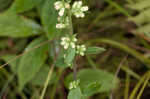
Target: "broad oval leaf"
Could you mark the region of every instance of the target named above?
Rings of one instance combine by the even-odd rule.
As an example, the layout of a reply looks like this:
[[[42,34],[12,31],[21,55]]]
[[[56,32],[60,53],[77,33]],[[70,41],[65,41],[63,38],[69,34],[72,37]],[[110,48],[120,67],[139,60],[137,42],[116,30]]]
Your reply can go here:
[[[26,37],[30,36],[39,35],[42,31],[42,30],[39,24],[38,24],[32,20],[22,17],[12,13],[2,13],[4,14],[0,14],[0,36],[4,36],[15,37]]]
[[[20,59],[16,59],[15,61],[9,63],[11,70],[15,73],[17,73],[18,65]],[[16,57],[18,55],[12,54],[8,54],[3,56],[0,58],[7,62]]]
[[[48,38],[51,39],[52,39],[57,35],[58,31],[58,29],[56,29],[57,16],[57,12],[54,8],[54,2],[56,2],[56,0],[46,0],[41,9],[41,18],[43,26]]]
[[[48,73],[50,69],[48,65],[45,65],[41,67],[41,68],[36,74],[31,81],[32,84],[37,85],[44,85],[45,82],[48,75]],[[50,79],[49,84],[53,84],[54,83],[58,80],[58,75],[57,77],[56,72],[53,72],[52,74],[51,81]]]
[[[86,96],[90,96],[96,93],[103,92],[108,92],[112,89],[115,88],[117,83],[118,83],[118,79],[114,79],[114,76],[112,74],[102,70],[94,69],[82,69],[84,70],[80,70],[77,74],[77,79],[81,80],[80,81],[80,87],[85,97]],[[70,74],[70,75],[66,77],[65,82],[66,86],[69,86],[69,84],[72,80],[73,82],[73,74]],[[93,83],[97,83],[95,88],[96,88],[94,91],[93,89],[89,89],[91,85],[95,84]],[[89,93],[87,93],[87,90],[89,90]],[[92,86],[91,88],[93,88]],[[93,90],[93,92],[91,91]]]
[[[26,83],[30,81],[36,74],[40,69],[45,62],[47,57],[47,54],[46,53],[48,50],[49,49],[48,44],[46,44],[42,46],[36,49],[35,49],[31,52],[26,53],[25,55],[21,57],[18,69],[18,73],[19,83],[20,89],[22,89]],[[46,38],[45,37],[41,37],[31,42],[31,44],[29,44],[29,46],[25,49],[28,50],[38,45],[46,40]]]
[[[76,88],[71,90],[70,91],[68,95],[68,98],[66,99],[82,99],[82,95],[81,91],[79,87]]]
[[[83,90],[83,96],[85,99],[89,96],[91,96],[96,93],[99,92],[100,86],[101,88],[101,83],[99,82],[95,82],[97,81],[93,82],[87,85],[88,86],[84,89],[86,90]]]
[[[39,3],[43,0],[15,0],[13,4],[9,10],[12,12],[19,13],[21,13],[27,11],[31,9],[39,4],[41,4]]]

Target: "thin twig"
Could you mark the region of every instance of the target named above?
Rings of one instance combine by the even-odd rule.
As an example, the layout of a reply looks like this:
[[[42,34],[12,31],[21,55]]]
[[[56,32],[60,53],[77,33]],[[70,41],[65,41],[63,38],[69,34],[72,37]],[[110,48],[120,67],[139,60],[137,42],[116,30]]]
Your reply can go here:
[[[27,53],[32,51],[46,44],[52,40],[48,40],[48,41],[43,42],[36,46],[22,53],[14,58],[10,60],[6,63],[0,66],[0,69],[6,66],[10,63],[14,61],[25,54],[27,54]]]
[[[77,56],[74,61],[73,74],[74,80],[77,80],[77,76],[76,78],[77,74],[77,66],[76,62]]]
[[[54,64],[56,61],[60,51],[60,49],[57,53],[55,46],[54,47],[54,42],[51,44],[53,44],[55,53],[54,62],[51,67],[48,74],[47,78],[45,82],[44,87],[42,91],[42,93],[40,97],[40,99],[44,99],[44,96],[47,88],[50,80],[51,80],[51,78],[54,68],[55,64]],[[55,38],[54,41],[56,40]]]
[[[47,88],[48,86],[48,84],[51,78],[54,68],[54,64],[53,64],[50,69],[45,83],[44,86],[42,93],[40,97],[40,99],[43,99]]]
[[[125,58],[123,58],[123,59],[120,63],[115,74],[114,79],[113,77],[113,82],[114,84],[116,77],[117,79],[117,75],[118,75],[123,63],[125,62],[128,56],[129,55],[125,56]],[[110,97],[110,99],[113,99],[113,90],[111,90]]]

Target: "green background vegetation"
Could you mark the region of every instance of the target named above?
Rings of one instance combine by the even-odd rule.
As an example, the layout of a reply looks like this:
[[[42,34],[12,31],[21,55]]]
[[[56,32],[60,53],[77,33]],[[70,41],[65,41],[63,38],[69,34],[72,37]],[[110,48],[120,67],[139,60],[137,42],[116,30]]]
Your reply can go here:
[[[97,53],[94,55],[87,55],[83,57],[77,58],[77,78],[80,79],[80,89],[78,88],[69,92],[68,86],[73,79],[73,70],[63,65],[63,63],[57,63],[53,70],[52,66],[55,62],[54,55],[55,51],[54,47],[59,46],[57,41],[59,36],[64,34],[65,31],[56,30],[55,26],[57,21],[57,13],[53,5],[56,0],[0,0],[0,76],[0,99],[39,99],[49,71],[53,71],[52,73],[50,82],[45,94],[44,99],[68,99],[79,99],[149,99],[150,93],[149,89],[150,85],[149,81],[150,75],[150,25],[150,0],[83,0],[84,4],[89,6],[89,11],[84,19],[77,19],[72,16],[74,31],[76,33],[80,43],[84,43],[88,46],[98,46],[107,49],[102,53]]]

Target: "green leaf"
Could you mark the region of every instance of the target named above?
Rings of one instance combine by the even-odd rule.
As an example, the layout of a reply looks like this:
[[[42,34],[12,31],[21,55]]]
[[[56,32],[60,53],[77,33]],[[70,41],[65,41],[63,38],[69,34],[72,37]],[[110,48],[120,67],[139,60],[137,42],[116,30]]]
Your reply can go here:
[[[71,64],[75,57],[75,53],[76,53],[75,49],[71,48],[70,47],[67,51],[66,56],[64,61],[66,62],[64,63]]]
[[[9,63],[11,70],[15,73],[17,73],[18,66],[19,60],[20,59],[16,59],[15,61]],[[8,54],[3,56],[0,58],[7,62],[16,57],[18,55],[12,54]]]
[[[57,59],[55,63],[56,66],[64,68],[68,66],[67,65],[64,61],[64,59],[65,58],[61,57]]]
[[[42,23],[44,27],[45,33],[46,31],[47,36],[49,39],[53,39],[57,34],[58,33],[58,29],[56,29],[57,16],[57,12],[54,8],[54,2],[57,0],[46,0],[46,1],[42,7],[43,7],[41,10],[41,17]]]
[[[38,35],[42,32],[41,29],[40,25],[35,22],[32,20],[19,16],[15,15],[17,14],[7,13],[2,13],[4,14],[0,14],[0,36],[4,36],[15,37],[26,37],[31,36]]]
[[[39,4],[40,4],[42,0],[15,0],[12,6],[9,10],[13,12],[20,13],[27,11],[33,8]]]
[[[145,34],[148,38],[150,34],[150,24],[146,24],[148,25],[143,25],[143,26],[135,30],[135,32],[140,33],[141,33]]]
[[[138,11],[139,13],[135,15],[133,15],[133,16],[129,18],[129,20],[135,22],[133,23],[137,24],[138,27],[134,30],[132,31],[135,32],[137,35],[137,33],[141,33],[145,35],[145,36],[149,38],[150,30],[149,25],[150,27],[150,5],[149,0],[141,0],[143,1],[140,0],[139,1],[135,1],[135,3],[129,5],[130,8]]]
[[[9,5],[10,3],[11,5],[12,0],[0,0],[0,11],[2,11],[8,7]]]
[[[61,49],[60,54],[59,54],[57,59],[55,63],[56,66],[64,68],[68,67],[69,64],[73,64],[72,63],[75,57],[75,49],[70,48],[67,50]],[[65,58],[64,56],[65,54]]]
[[[41,67],[40,71],[38,71],[31,81],[32,84],[37,85],[44,85],[45,82],[48,75],[49,69],[50,69],[48,65],[45,65]],[[55,81],[56,83],[56,81],[58,78],[55,71],[54,73],[53,71],[52,76],[52,77],[50,81],[49,80],[49,84],[53,84]]]
[[[118,83],[118,79],[114,79],[114,76],[112,74],[102,70],[94,69],[82,69],[84,70],[80,70],[77,74],[77,79],[80,79],[80,84],[79,84],[82,91],[85,97],[86,96],[90,96],[96,93],[103,92],[108,92],[112,89],[115,88],[117,83]],[[71,73],[70,75],[65,78],[65,84],[68,88],[70,82],[73,81],[73,74]],[[90,87],[94,85],[95,83],[95,91],[94,89],[93,91],[94,87]],[[91,88],[93,89],[88,89]]]
[[[142,11],[142,12],[135,16],[130,18],[130,20],[131,20],[137,24],[142,25],[142,24],[150,22],[150,9],[149,9]]]
[[[88,54],[97,54],[101,53],[105,51],[105,49],[100,47],[88,47],[85,53]]]
[[[65,52],[64,49],[61,49],[57,59],[55,63],[56,66],[60,68],[61,67],[62,68],[66,68],[67,66],[67,65],[64,61],[64,56]]]
[[[79,87],[76,88],[71,90],[70,91],[68,95],[68,98],[66,99],[82,99],[82,95],[81,91]]]
[[[130,8],[138,10],[142,10],[146,8],[149,8],[150,6],[149,0],[140,0],[139,2],[129,5]],[[133,7],[133,5],[134,5],[134,6]]]
[[[96,93],[100,91],[99,90],[101,86],[100,82],[93,82],[88,85],[87,86],[85,89],[84,91],[83,89],[83,94],[85,99],[89,96],[91,96]]]
[[[26,83],[30,81],[36,74],[40,69],[45,62],[47,57],[47,54],[46,53],[48,50],[49,49],[48,44],[46,44],[36,49],[34,49],[34,51],[26,53],[23,57],[22,55],[19,65],[18,72],[19,83],[20,89],[22,89]],[[41,37],[31,42],[31,44],[29,44],[29,45],[26,49],[25,51],[30,49],[38,45],[46,40],[46,38],[45,37]]]

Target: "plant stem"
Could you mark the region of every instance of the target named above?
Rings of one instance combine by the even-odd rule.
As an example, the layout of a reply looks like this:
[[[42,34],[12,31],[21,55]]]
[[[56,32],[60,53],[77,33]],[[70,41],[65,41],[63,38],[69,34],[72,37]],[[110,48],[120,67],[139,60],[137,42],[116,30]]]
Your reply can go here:
[[[8,62],[2,65],[0,65],[0,69],[6,66],[10,63],[14,61],[24,55],[42,46],[52,41],[53,40],[50,40],[43,42],[36,46],[30,49],[29,49],[26,51],[20,54],[14,58],[9,60]]]
[[[54,64],[53,64],[50,69],[45,83],[44,86],[42,93],[40,97],[40,99],[43,99],[47,88],[48,86],[48,84],[51,78],[53,72],[54,66]]]
[[[71,13],[70,9],[68,14],[69,18],[69,24],[70,28],[69,26],[69,31],[72,36],[73,32],[73,27],[72,20]]]
[[[145,64],[146,67],[150,69],[149,63],[150,65],[150,60],[149,59],[145,57],[140,53],[135,50],[132,49],[125,45],[112,40],[107,39],[103,38],[99,38],[97,39],[93,39],[88,41],[87,44],[89,44],[89,45],[93,43],[104,43],[109,44],[124,51],[130,54],[141,61],[144,65]]]
[[[70,23],[69,31],[72,36],[73,32],[73,26],[72,21],[71,12],[70,9],[68,14],[69,16],[69,25]],[[75,57],[73,69],[73,72],[74,80],[78,79],[76,78],[77,72],[77,68],[76,61],[76,57]]]
[[[148,73],[147,71],[139,81],[131,93],[130,97],[128,98],[131,99],[136,99],[133,97],[135,97],[138,91],[138,90],[147,77],[147,74],[149,74],[149,70]]]
[[[76,61],[76,57],[74,61],[73,74],[74,80],[78,79],[77,78],[77,68]]]
[[[115,79],[117,79],[117,77],[121,68],[122,67],[124,62],[127,60],[127,56],[124,58],[123,59],[120,63],[116,71],[114,76],[112,84],[113,83],[114,84],[115,83]],[[110,99],[113,99],[113,93],[114,95],[113,90],[111,90],[110,95]]]
[[[58,78],[55,84],[54,85],[54,86],[51,93],[50,99],[55,99],[55,96],[56,90],[60,82],[59,81],[62,74],[64,70],[65,69],[60,68],[58,71]]]
[[[130,76],[127,72],[126,74],[126,78],[125,87],[124,95],[124,99],[128,99],[129,95],[130,82]]]
[[[147,77],[145,80],[145,81],[139,93],[138,94],[137,98],[135,99],[140,99],[140,97],[141,97],[144,90],[146,86],[147,85],[150,78],[150,72],[148,72]]]

